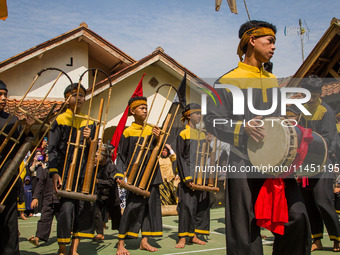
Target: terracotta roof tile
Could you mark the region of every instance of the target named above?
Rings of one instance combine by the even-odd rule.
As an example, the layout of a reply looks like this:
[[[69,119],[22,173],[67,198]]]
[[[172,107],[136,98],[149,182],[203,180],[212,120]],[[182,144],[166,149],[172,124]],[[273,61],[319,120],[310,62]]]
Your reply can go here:
[[[322,91],[322,97],[329,96],[331,95],[340,93],[340,82],[337,82],[323,86]]]
[[[55,103],[57,104],[55,110],[54,109],[55,112],[59,110],[63,104],[65,102],[61,101],[57,101],[45,100],[39,108],[37,111],[37,108],[42,101],[43,100],[38,100],[32,99],[34,100],[24,100],[21,105],[21,108],[29,112],[34,113],[34,116],[40,119],[45,118],[48,113],[52,107]],[[4,111],[9,113],[12,114],[15,110],[15,106],[18,106],[20,101],[19,99],[8,99]],[[25,113],[21,111],[17,111],[15,114],[20,120],[24,119],[27,115]]]

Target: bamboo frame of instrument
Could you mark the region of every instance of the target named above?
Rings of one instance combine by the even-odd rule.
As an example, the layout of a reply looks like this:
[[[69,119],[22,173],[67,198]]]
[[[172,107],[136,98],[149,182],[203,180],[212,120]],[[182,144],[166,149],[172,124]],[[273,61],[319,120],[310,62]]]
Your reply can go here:
[[[205,158],[205,168],[203,182],[203,186],[207,185],[206,184],[207,175],[207,171],[206,167],[208,163],[208,159],[210,154],[210,147],[208,142],[207,144],[207,148],[204,156]]]
[[[1,202],[0,206],[3,205],[3,204],[7,198],[8,195],[13,188],[15,184],[18,180],[21,174],[25,169],[26,166],[30,161],[39,145],[41,144],[43,139],[47,134],[50,128],[55,120],[53,120],[49,125],[49,126],[45,131],[41,137],[37,144],[32,151],[31,155],[29,157],[25,163],[24,164],[21,171],[19,171],[19,173],[13,182],[10,188],[7,193],[4,197],[2,201]],[[60,113],[63,112],[64,108],[65,108],[66,104],[64,104],[63,107],[60,108],[58,112]],[[1,193],[0,195],[1,197]]]
[[[205,172],[204,182],[202,179],[203,173],[201,172],[203,168],[207,163],[209,154],[209,144],[205,143],[203,143],[202,147],[202,151],[197,154],[197,155],[201,154],[200,164],[199,171],[197,174],[197,178],[196,183],[192,184],[191,187],[192,190],[205,191],[217,193],[220,190],[217,186],[217,173],[216,171],[215,182],[215,186],[211,185],[211,182],[213,183],[213,179],[211,180],[210,175],[209,173],[209,175],[208,186],[205,186],[206,175],[207,169]],[[214,161],[215,163],[215,156],[210,153],[210,162]],[[215,136],[214,142],[213,151],[216,150],[216,146],[217,140]],[[214,162],[213,165],[215,164]],[[203,186],[202,184],[203,181]]]
[[[141,134],[139,136],[135,146],[134,151],[131,158],[132,159],[133,159],[139,144],[141,138],[143,133],[146,126],[146,124],[150,115],[150,112],[153,107],[154,102],[156,97],[156,95],[158,92],[157,90],[155,94],[155,95],[152,101],[150,108],[147,113],[147,115],[142,128]],[[124,181],[128,172],[129,173],[130,168],[131,166],[132,160],[129,163],[129,164],[124,174],[124,179],[123,177]]]
[[[108,92],[108,96],[107,101],[106,110],[104,118],[104,121],[102,123],[102,128],[103,132],[102,133],[102,137],[104,137],[105,129],[107,122],[107,118],[109,109],[110,101],[111,97],[112,85],[109,75],[107,73],[100,70],[98,70],[105,74],[110,84]],[[97,163],[96,168],[94,175],[94,180],[96,180],[99,166]],[[93,194],[94,193],[95,185],[93,185],[91,194]],[[102,141],[102,138],[99,147],[100,148],[102,148],[103,139]]]
[[[42,104],[45,100],[59,79],[62,73],[63,74],[70,80],[71,84],[72,82],[72,81],[68,75],[63,70],[56,68],[49,67],[38,72],[33,79],[29,87],[26,91],[24,95],[20,100],[18,104],[19,105],[16,105],[14,110],[13,112],[7,120],[0,132],[2,135],[5,128],[8,124],[11,119],[15,114],[17,110],[17,108],[19,108],[26,97],[39,77],[40,77],[43,72],[50,70],[56,70],[60,72],[58,76],[46,95],[36,109],[39,109]]]
[[[209,166],[215,166],[216,162],[216,157],[217,141],[217,137],[214,137],[213,142],[213,146],[212,150],[210,154],[210,157]],[[209,187],[213,187],[214,185],[214,180],[217,176],[217,174],[216,174],[214,179],[213,175],[215,175],[209,171],[209,175],[208,184]],[[216,170],[215,172],[217,172]]]
[[[151,154],[149,160],[145,169],[139,185],[139,188],[143,190],[146,188],[148,180],[150,181],[149,178],[153,172],[153,171],[155,168],[154,166],[155,162],[158,158],[159,152],[160,154],[160,149],[164,139],[166,130],[167,130],[170,121],[171,115],[172,114],[168,114],[163,126],[163,130],[164,134],[161,134],[158,140],[156,145]]]
[[[43,123],[38,130],[37,134],[32,138],[28,137],[25,142],[20,148],[17,153],[15,158],[13,159],[8,167],[0,179],[0,197],[4,191],[7,187],[9,182],[11,181],[20,165],[40,133],[42,129],[45,125],[44,125],[49,119],[52,114],[56,104],[54,104],[45,119]],[[4,207],[4,203],[7,198],[9,194],[12,190],[20,175],[22,171],[20,171],[2,200],[0,206],[0,213],[4,210],[5,206]],[[41,138],[38,144],[34,148],[32,153],[28,159],[25,163],[23,169],[25,169],[25,167],[33,156],[35,151],[42,141],[44,136],[45,136],[49,129],[47,129],[44,134]]]
[[[96,195],[93,195],[95,186],[95,181],[97,174],[99,164],[97,164],[95,171],[93,171],[94,167],[93,162],[96,154],[98,143],[99,135],[101,128],[102,123],[102,136],[104,133],[108,112],[109,106],[109,102],[111,97],[112,85],[111,81],[108,75],[103,71],[99,69],[92,68],[85,71],[80,77],[77,89],[77,95],[76,100],[78,100],[79,92],[81,81],[84,75],[91,70],[95,71],[95,73],[91,91],[90,99],[87,116],[85,117],[76,113],[75,110],[73,114],[72,125],[73,127],[74,118],[86,118],[86,126],[88,126],[90,120],[98,123],[96,128],[95,135],[94,139],[90,142],[90,149],[85,170],[85,176],[83,184],[81,188],[81,192],[77,192],[80,178],[80,174],[82,166],[82,160],[84,156],[84,151],[86,147],[86,142],[85,138],[82,145],[79,145],[80,141],[76,141],[75,143],[71,143],[72,129],[71,130],[64,165],[64,169],[63,174],[65,171],[65,169],[69,151],[70,145],[82,147],[82,150],[79,163],[78,171],[75,188],[70,190],[63,190],[59,189],[57,192],[59,196],[78,200],[82,200],[92,202],[96,201]],[[105,120],[102,122],[102,115],[104,103],[104,99],[101,99],[99,108],[98,117],[97,119],[90,117],[93,97],[96,80],[98,71],[102,72],[107,77],[110,84],[108,95],[108,99],[105,116]],[[73,161],[77,163],[78,157],[78,153],[73,153]],[[102,139],[99,146],[100,149],[102,145]],[[62,184],[64,181],[64,174],[63,175]],[[70,176],[70,170],[68,174]],[[93,185],[91,190],[91,184]]]
[[[200,146],[200,142],[199,142],[202,130],[202,121],[201,121],[199,126],[198,137],[198,143],[197,147],[196,154],[195,166],[197,166],[198,161],[199,149],[201,145]],[[196,177],[196,170],[194,173],[194,177],[193,179],[195,183]]]
[[[134,186],[138,185],[137,184],[137,182],[146,158],[149,151],[150,151],[150,147],[154,137],[154,134],[152,134],[144,155],[142,162],[140,163],[136,161],[139,166],[139,168],[137,171],[137,175],[134,180]],[[155,126],[158,126],[160,119],[164,111],[165,106],[169,97],[172,87],[170,86],[165,102],[163,105],[161,112],[158,118]],[[165,85],[161,85],[156,91],[155,95],[153,99],[152,105],[149,110],[148,112],[148,116],[150,116],[150,114],[152,111],[153,101],[154,103],[155,99],[159,93],[160,88],[161,88]],[[145,126],[150,125],[146,122],[148,121],[143,122],[145,123],[144,126]],[[143,133],[140,134],[143,135]],[[144,128],[146,127],[142,127]],[[133,158],[132,159],[133,161]]]
[[[159,159],[164,148],[164,147],[169,135],[175,119],[177,115],[180,105],[181,104],[178,104],[175,111],[174,115],[172,117],[172,121],[169,128],[168,127],[168,131],[164,134],[166,134],[166,137],[163,143],[161,144],[163,144],[159,154],[157,158],[157,160],[155,164],[154,163],[154,168],[149,182],[147,188],[148,191],[155,172],[155,170],[159,161]]]
[[[18,110],[22,111],[22,110],[20,106],[33,86],[37,80],[41,75],[43,73],[46,71],[52,70],[56,70],[60,72],[54,83],[48,91],[44,98],[37,108],[34,109],[36,110],[32,113],[27,112],[29,111],[23,111],[25,113],[28,115],[32,116],[35,120],[37,119],[34,115],[36,114],[43,103],[44,102],[51,91],[56,84],[62,74],[63,74],[72,82],[70,78],[65,72],[60,69],[56,68],[50,68],[52,67],[41,70],[37,73],[25,94],[21,99],[19,103],[15,108],[15,110],[10,116],[6,122],[4,127],[2,128],[2,132],[7,124],[8,125],[9,120],[13,117],[16,112],[16,110]],[[6,156],[4,160],[2,162],[0,166],[0,170],[2,168],[8,157],[20,140],[25,131],[24,129],[23,129],[16,140],[17,140],[17,143],[14,143],[9,152]],[[40,120],[37,122],[42,123]]]
[[[135,184],[133,185],[137,185],[137,181],[142,170],[142,168],[143,166],[148,153],[150,151],[150,147],[154,137],[154,134],[152,134],[150,140],[149,144],[148,145],[146,153],[144,155],[142,163],[141,163],[138,171],[137,176],[135,180]],[[165,107],[171,91],[172,90],[172,86],[170,86],[167,96],[164,103],[157,121],[155,126],[158,127],[159,123],[160,120],[163,114],[164,110]],[[141,182],[145,180],[144,175],[146,171],[146,168],[145,171],[142,178],[141,177]],[[157,90],[158,91],[165,85],[161,85]],[[147,165],[148,166],[151,159],[151,157],[150,155],[149,161]],[[148,172],[151,170],[149,165]],[[149,125],[151,124],[147,124],[145,125]],[[144,183],[143,186],[145,186]],[[145,189],[145,188],[146,187],[142,188]],[[151,108],[150,111],[151,113]],[[158,96],[158,93],[157,94]],[[155,96],[156,98],[156,95]],[[154,158],[154,155],[153,156]]]
[[[202,149],[201,152],[198,153],[201,154],[200,161],[199,169],[198,169],[196,183],[198,185],[202,185],[203,181],[203,174],[202,170],[205,165],[205,153],[207,146],[208,145],[204,142],[202,145]],[[199,142],[201,140],[198,140],[198,144]],[[196,173],[196,170],[195,171]]]
[[[38,72],[27,90],[24,95],[21,99],[18,105],[16,105],[14,111],[7,120],[5,124],[1,129],[0,133],[6,136],[6,138],[4,142],[7,146],[6,142],[8,143],[9,140],[15,141],[15,142],[6,156],[3,160],[0,168],[2,168],[4,164],[20,140],[25,131],[25,129],[22,130],[17,139],[11,137],[19,123],[19,121],[16,122],[12,128],[7,136],[5,135],[3,131],[8,124],[10,120],[15,114],[18,110],[23,112],[31,116],[36,120],[38,119],[34,116],[37,112],[46,99],[47,97],[58,81],[63,73],[69,80],[72,84],[72,81],[68,75],[63,70],[56,68],[49,67]],[[59,75],[54,82],[39,105],[35,109],[33,113],[23,110],[20,106],[30,91],[37,80],[44,72],[50,70],[55,70],[59,71]],[[41,124],[40,128],[36,135],[33,139],[28,139],[26,143],[21,146],[15,158],[6,170],[4,174],[11,171],[11,166],[13,169],[13,164],[20,164],[14,167],[16,171],[26,155],[28,151],[32,146],[41,131],[43,127],[47,127],[45,132],[34,149],[24,166],[25,167],[30,160],[38,146],[42,141],[44,136],[46,135],[52,124],[48,125],[46,123],[48,119],[52,116],[56,104],[54,104],[49,112],[43,121],[38,120],[37,122]],[[15,179],[4,197],[1,202],[0,207],[0,213],[4,207],[4,203],[15,184],[20,176],[21,170]],[[6,187],[9,185],[2,180],[5,178],[1,178],[2,188]],[[60,113],[64,108],[65,104],[59,110]],[[15,176],[14,170],[13,173],[8,173],[9,174]],[[5,147],[1,148],[1,153],[4,148]],[[5,177],[4,175],[1,177]]]
[[[150,108],[149,110],[140,135],[136,144],[133,155],[129,164],[127,171],[125,173],[124,180],[126,176],[134,158],[135,153],[137,148],[140,147],[143,149],[146,147],[144,141],[149,137],[145,137],[143,142],[140,146],[139,142],[144,130],[145,126],[149,125],[150,126],[158,126],[160,120],[162,116],[169,97],[172,89],[173,89],[177,92],[177,91],[172,85],[168,84],[163,84],[157,89]],[[143,175],[139,184],[139,187],[135,186],[139,177],[142,168],[145,160],[150,149],[150,146],[154,136],[154,134],[152,134],[145,153],[141,165],[136,159],[135,163],[139,164],[139,169],[133,185],[127,184],[129,183],[122,182],[120,186],[129,190],[137,194],[147,197],[150,195],[149,189],[150,183],[153,177],[155,168],[155,160],[158,164],[159,155],[157,156],[158,153],[151,153],[148,163],[144,171]],[[165,86],[170,86],[164,103],[160,114],[158,119],[156,125],[152,125],[147,123],[147,119],[148,119],[151,113],[154,102],[158,94],[160,89]],[[166,135],[166,140],[169,135],[166,130],[168,125],[170,120],[168,115],[164,123],[168,123],[168,124],[164,124],[163,129],[161,133],[162,138],[159,139],[162,141],[164,137]],[[161,146],[162,145],[158,143],[157,151]],[[136,156],[139,160],[140,155]],[[172,127],[173,122],[172,120],[171,125]],[[146,182],[150,179],[149,183]],[[176,114],[178,110],[177,107]],[[170,116],[171,119],[171,113]]]
[[[94,160],[96,155],[98,143],[100,127],[102,116],[103,107],[104,103],[104,99],[101,99],[100,104],[98,115],[99,122],[98,123],[96,127],[95,136],[93,140],[92,140],[90,144],[90,148],[86,167],[84,181],[82,189],[82,193],[87,194],[91,193],[90,192],[90,188],[93,174],[94,164]],[[99,147],[99,150],[101,150],[101,147]]]
[[[98,71],[99,70],[95,69],[95,73],[94,77],[91,91],[91,95],[89,104],[87,117],[86,120],[86,127],[88,127],[89,123],[89,118],[91,111],[92,103],[93,99],[93,95],[95,86],[95,84],[97,77]],[[81,152],[80,162],[79,164],[77,177],[76,181],[75,190],[73,191],[77,191],[79,182],[80,174],[82,166],[82,162],[86,146],[87,142],[87,141],[85,138],[83,141],[83,148]],[[81,83],[81,81],[85,73],[86,73],[91,69],[89,69],[85,71],[80,77],[79,83]],[[75,111],[74,114],[76,113]]]

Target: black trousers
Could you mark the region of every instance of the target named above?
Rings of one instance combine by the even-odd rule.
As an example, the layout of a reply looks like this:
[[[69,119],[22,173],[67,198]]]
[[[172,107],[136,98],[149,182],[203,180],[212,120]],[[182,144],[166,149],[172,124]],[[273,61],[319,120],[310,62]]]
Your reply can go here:
[[[138,236],[139,230],[141,230],[142,237],[160,237],[163,235],[162,230],[162,222],[161,207],[160,194],[158,185],[151,185],[150,188],[150,197],[144,199],[144,197],[128,191],[126,201],[126,206],[120,222],[119,233],[118,237],[120,240],[128,238],[137,238]]]
[[[309,184],[306,188],[301,188],[302,193],[305,200],[308,214],[310,221],[312,236],[313,239],[323,239],[323,227],[325,223],[325,225],[329,235],[330,240],[335,240],[340,241],[340,226],[334,203],[333,182],[332,173],[325,172],[320,174],[319,175],[309,179]]]
[[[265,180],[265,179],[253,178],[259,176],[252,176],[248,173],[228,173],[226,184],[226,207],[225,211],[226,223],[226,232],[227,254],[234,255],[258,255],[263,254],[262,242],[260,232],[260,227],[256,225],[256,221],[254,211],[254,206],[259,192]],[[275,238],[273,246],[273,254],[296,255],[311,254],[311,233],[308,216],[302,195],[295,179],[285,179],[285,191],[288,207],[289,221],[285,226],[284,235],[274,234]],[[234,155],[231,158],[231,165],[236,166],[236,169],[240,169],[241,166],[248,165],[251,163]]]
[[[95,204],[94,213],[95,215],[94,228],[97,234],[99,234],[103,235],[104,233],[103,226],[108,220],[109,201],[109,199],[105,199],[107,200],[102,200],[98,201],[98,199]]]
[[[55,215],[57,219],[60,209],[60,205],[59,203],[55,204],[51,203],[44,203],[42,207],[41,214],[41,216],[37,224],[37,228],[36,235],[39,239],[44,241],[47,242],[49,238],[51,230],[52,222],[53,222],[53,218]]]
[[[93,222],[94,220],[93,203],[88,202],[62,198],[60,201],[60,210],[59,214],[57,218],[57,238],[58,244],[69,244],[71,240],[71,232],[73,232],[72,238],[88,238],[92,239],[94,237]]]
[[[18,235],[17,202],[17,190],[12,190],[4,203],[5,207],[4,211],[0,215],[0,255],[15,255],[19,254],[19,239]],[[1,196],[1,200],[3,199]]]
[[[194,191],[181,182],[178,188],[179,196],[178,209],[177,207],[179,217],[178,234],[178,238],[187,237],[193,237],[195,233],[209,235],[210,219],[210,197],[209,192],[203,191]]]

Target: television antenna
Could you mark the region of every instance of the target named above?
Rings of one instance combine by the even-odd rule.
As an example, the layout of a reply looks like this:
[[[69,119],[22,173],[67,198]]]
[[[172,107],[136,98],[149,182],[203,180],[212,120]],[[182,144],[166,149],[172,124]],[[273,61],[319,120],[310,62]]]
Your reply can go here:
[[[284,29],[284,35],[286,36],[291,35],[295,35],[295,34],[300,36],[301,43],[302,61],[303,63],[304,61],[304,51],[303,40],[306,35],[309,42],[309,34],[310,30],[306,22],[304,20],[304,27],[300,18],[299,20],[299,26],[297,27],[286,26]]]

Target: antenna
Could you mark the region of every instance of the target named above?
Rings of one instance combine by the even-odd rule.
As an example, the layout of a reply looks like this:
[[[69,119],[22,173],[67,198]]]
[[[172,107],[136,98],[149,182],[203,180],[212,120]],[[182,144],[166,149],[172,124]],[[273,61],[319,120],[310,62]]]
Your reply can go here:
[[[305,20],[304,23],[304,27],[302,26],[302,22],[300,18],[299,20],[299,26],[297,27],[286,26],[284,29],[284,35],[287,36],[291,35],[295,35],[295,34],[300,36],[301,42],[302,61],[303,63],[304,61],[304,49],[303,42],[304,36],[307,36],[309,42],[309,34],[310,30]]]

